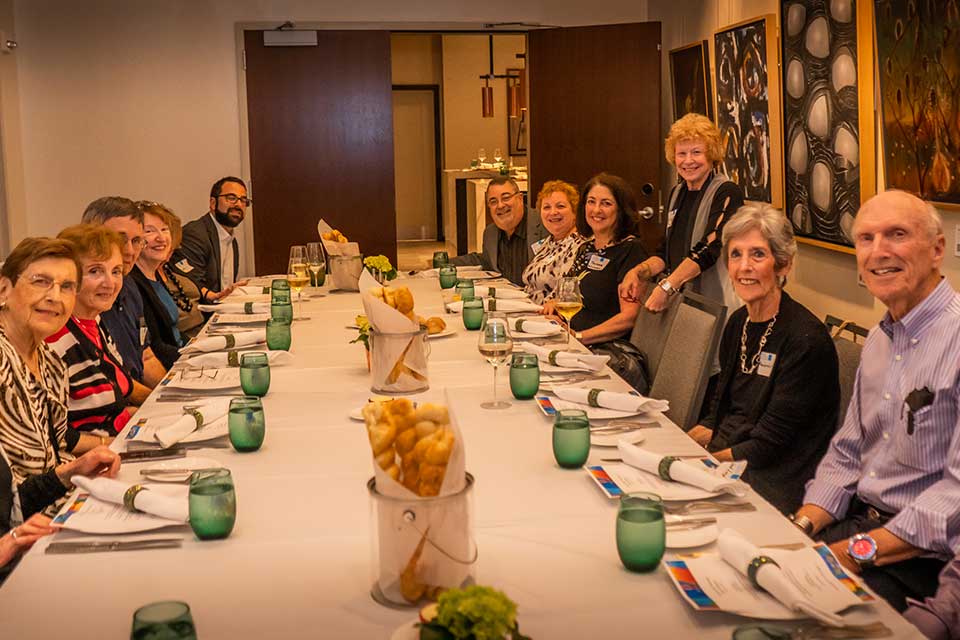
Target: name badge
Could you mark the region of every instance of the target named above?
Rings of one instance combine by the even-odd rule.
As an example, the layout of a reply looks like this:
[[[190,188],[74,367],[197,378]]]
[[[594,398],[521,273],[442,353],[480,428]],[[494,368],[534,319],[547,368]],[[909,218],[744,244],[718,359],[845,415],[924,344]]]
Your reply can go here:
[[[675,209],[668,212],[667,229],[671,228],[674,222],[675,216],[676,218],[677,210]]]
[[[776,354],[768,352],[761,352],[757,369],[757,374],[768,378],[771,375],[774,364],[776,360]]]
[[[543,247],[546,242],[546,239],[542,239],[538,241],[531,244],[531,250],[535,256]]]
[[[186,258],[184,258],[179,262],[174,264],[176,268],[184,273],[188,273],[192,271],[194,267],[192,267]]]
[[[604,269],[610,261],[610,259],[601,256],[597,254],[591,254],[588,264],[588,269],[596,271],[599,271]]]

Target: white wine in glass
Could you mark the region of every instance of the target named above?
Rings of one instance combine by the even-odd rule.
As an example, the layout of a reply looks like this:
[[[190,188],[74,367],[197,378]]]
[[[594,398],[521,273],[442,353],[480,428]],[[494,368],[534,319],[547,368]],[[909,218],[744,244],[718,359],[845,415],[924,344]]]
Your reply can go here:
[[[307,244],[307,265],[309,269],[313,274],[313,282],[317,283],[317,289],[321,287],[325,278],[325,263],[323,251],[319,242],[312,242]]]
[[[563,317],[567,324],[568,328],[566,344],[569,345],[570,331],[570,323],[573,317],[583,309],[583,299],[580,290],[580,280],[576,277],[564,277],[559,282],[554,301],[557,313]]]
[[[286,278],[292,290],[297,293],[298,298],[299,316],[295,319],[309,319],[302,315],[302,290],[309,284],[310,280],[307,263],[306,252],[306,248],[302,245],[295,245],[291,247]]]
[[[480,330],[480,335],[478,343],[478,350],[494,368],[494,392],[493,401],[481,403],[481,407],[487,409],[503,409],[512,405],[506,401],[497,401],[497,372],[498,368],[507,364],[510,360],[513,349],[513,342],[505,314],[490,311],[485,317],[484,322]]]

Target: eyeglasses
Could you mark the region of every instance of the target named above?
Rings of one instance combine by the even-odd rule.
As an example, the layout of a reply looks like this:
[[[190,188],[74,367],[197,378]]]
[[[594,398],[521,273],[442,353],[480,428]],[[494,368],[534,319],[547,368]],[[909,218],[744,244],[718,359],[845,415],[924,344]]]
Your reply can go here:
[[[250,199],[244,196],[238,196],[234,194],[222,194],[217,197],[224,198],[227,202],[229,204],[233,205],[239,202],[245,207],[253,203],[252,199]]]
[[[502,195],[499,199],[495,197],[488,198],[487,203],[490,208],[494,208],[500,204],[508,204],[510,200],[517,196],[520,192],[519,191],[511,194],[506,194]]]
[[[66,280],[58,283],[52,278],[46,275],[40,274],[36,274],[26,278],[27,283],[39,292],[45,293],[51,291],[56,284],[62,295],[68,296],[72,296],[76,295],[78,286],[76,281]]]
[[[139,236],[131,238],[124,232],[119,232],[119,234],[125,243],[130,243],[136,250],[137,248],[141,249],[145,247],[147,243],[147,240]]]

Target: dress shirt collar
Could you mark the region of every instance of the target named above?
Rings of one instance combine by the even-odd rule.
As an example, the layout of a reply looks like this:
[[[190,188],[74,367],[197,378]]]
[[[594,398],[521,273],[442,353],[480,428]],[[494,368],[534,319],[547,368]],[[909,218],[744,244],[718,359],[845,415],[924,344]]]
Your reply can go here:
[[[512,241],[514,237],[524,240],[526,239],[526,222],[528,213],[525,213],[521,220],[510,236],[508,236],[504,230],[498,228],[500,238],[508,241]]]
[[[941,277],[940,282],[928,296],[898,321],[894,321],[888,310],[878,326],[892,341],[896,325],[899,323],[906,335],[912,338],[919,338],[925,328],[937,319],[942,311],[956,298],[957,294],[950,285],[946,278]]]
[[[234,234],[233,230],[229,230],[222,226],[216,219],[215,215],[211,212],[209,214],[215,225],[217,229],[219,239],[221,244],[225,244],[233,239]]]

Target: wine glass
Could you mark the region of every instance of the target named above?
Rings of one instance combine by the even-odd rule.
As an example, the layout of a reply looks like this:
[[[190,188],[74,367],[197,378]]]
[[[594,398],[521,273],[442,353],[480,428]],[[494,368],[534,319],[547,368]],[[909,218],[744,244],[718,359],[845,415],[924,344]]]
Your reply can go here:
[[[557,312],[563,317],[568,326],[566,343],[569,347],[570,333],[570,323],[572,319],[583,307],[583,301],[580,289],[580,280],[576,277],[563,277],[559,282],[554,300]]]
[[[478,151],[478,158],[481,169],[483,164],[485,162],[486,156],[486,152],[484,148],[479,148]]]
[[[307,264],[306,249],[303,245],[296,245],[291,247],[289,260],[286,278],[291,288],[298,295],[298,313],[300,314],[296,319],[301,320],[310,319],[302,315],[302,289],[309,284],[310,280]]]
[[[306,245],[307,253],[307,265],[309,269],[313,274],[313,279],[318,289],[324,284],[326,272],[326,266],[323,252],[320,242],[311,242]]]
[[[481,328],[478,346],[479,351],[494,368],[494,394],[493,401],[481,403],[481,407],[485,409],[504,409],[512,405],[508,401],[497,401],[497,368],[510,362],[513,346],[513,341],[511,337],[507,320],[505,314],[496,312],[491,312],[486,315],[483,326]]]
[[[497,165],[501,164],[502,158],[502,154],[501,149],[498,147],[494,149],[494,159]]]

